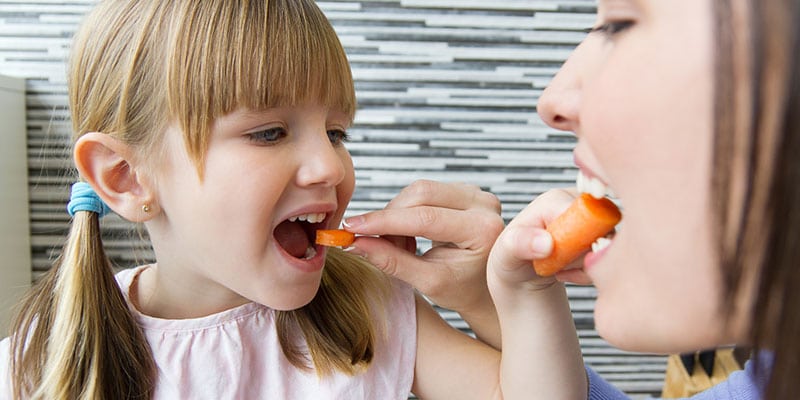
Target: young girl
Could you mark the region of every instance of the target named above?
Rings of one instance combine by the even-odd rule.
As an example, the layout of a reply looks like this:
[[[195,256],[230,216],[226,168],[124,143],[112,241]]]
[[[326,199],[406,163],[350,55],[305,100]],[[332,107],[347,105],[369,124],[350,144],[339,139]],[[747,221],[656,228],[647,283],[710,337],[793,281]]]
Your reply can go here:
[[[233,1],[229,0],[180,1],[130,0],[100,2],[75,37],[69,70],[69,98],[75,134],[74,158],[82,183],[76,185],[68,208],[74,219],[64,253],[23,304],[11,338],[0,343],[0,393],[1,397],[52,399],[279,399],[322,398],[405,399],[411,390],[423,399],[552,397],[546,387],[538,388],[524,365],[505,365],[497,350],[448,326],[430,305],[405,284],[387,277],[363,260],[376,258],[394,274],[402,268],[391,260],[418,262],[390,251],[414,247],[412,242],[397,236],[361,238],[353,245],[362,258],[312,244],[315,230],[338,227],[355,186],[352,162],[343,144],[355,110],[354,88],[345,54],[331,26],[312,0]],[[492,328],[492,317],[476,304],[486,303],[485,275],[478,274],[502,225],[496,198],[471,187],[421,183],[404,192],[385,212],[385,219],[416,213],[433,240],[449,242],[439,254],[450,254],[446,269],[461,266],[470,274],[433,294]],[[113,274],[100,241],[99,220],[109,208],[127,220],[145,223],[158,262]],[[435,230],[436,215],[463,226],[478,220],[484,233],[462,241],[463,229]],[[369,231],[372,218],[358,217],[349,222],[353,230]],[[398,227],[376,234],[411,235],[412,229]],[[414,267],[444,259],[431,255]],[[580,380],[570,374],[556,377],[565,381]],[[579,353],[572,358],[580,366]]]
[[[551,127],[574,132],[579,138],[574,158],[584,176],[614,190],[623,210],[622,225],[611,240],[602,240],[576,267],[560,274],[559,280],[595,284],[598,294],[594,318],[598,332],[612,344],[631,351],[678,353],[734,344],[755,347],[754,358],[725,382],[695,397],[699,399],[796,399],[800,346],[800,267],[800,119],[800,2],[773,0],[732,0],[612,1],[600,0],[597,26],[571,56],[539,101],[539,113]],[[542,229],[574,197],[568,192],[551,192],[532,202],[502,233],[490,255],[489,288],[523,284],[546,289],[531,293],[531,298],[546,297],[554,280],[531,275],[529,260],[548,256],[553,242]],[[589,369],[590,399],[625,398]],[[536,315],[559,313],[564,309],[530,309]],[[568,367],[551,361],[550,367]],[[544,359],[558,358],[550,352]]]

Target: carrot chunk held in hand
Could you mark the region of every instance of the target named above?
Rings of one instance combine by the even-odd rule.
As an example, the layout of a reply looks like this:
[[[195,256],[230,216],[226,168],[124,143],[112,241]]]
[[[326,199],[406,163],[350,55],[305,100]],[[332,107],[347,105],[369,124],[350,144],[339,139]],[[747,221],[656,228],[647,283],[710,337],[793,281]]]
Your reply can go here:
[[[317,230],[315,242],[318,244],[326,246],[333,246],[346,247],[351,245],[355,239],[355,235],[349,231],[338,229],[331,230]]]
[[[551,276],[558,272],[588,249],[595,240],[605,235],[612,230],[621,219],[621,213],[614,203],[606,198],[597,199],[583,192],[579,197],[575,199],[565,212],[554,219],[546,228],[553,238],[553,250],[549,257],[533,261],[533,266],[537,274],[541,276]]]

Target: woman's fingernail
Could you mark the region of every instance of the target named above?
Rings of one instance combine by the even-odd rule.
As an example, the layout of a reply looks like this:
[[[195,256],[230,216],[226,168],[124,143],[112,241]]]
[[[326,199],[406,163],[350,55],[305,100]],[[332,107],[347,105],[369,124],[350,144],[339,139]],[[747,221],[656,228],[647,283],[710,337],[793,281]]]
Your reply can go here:
[[[360,216],[356,216],[345,219],[342,223],[345,228],[355,228],[364,223],[365,219],[364,217],[359,215]]]
[[[544,256],[550,254],[552,250],[553,243],[551,235],[547,231],[542,231],[536,233],[531,241],[531,248],[536,254]]]

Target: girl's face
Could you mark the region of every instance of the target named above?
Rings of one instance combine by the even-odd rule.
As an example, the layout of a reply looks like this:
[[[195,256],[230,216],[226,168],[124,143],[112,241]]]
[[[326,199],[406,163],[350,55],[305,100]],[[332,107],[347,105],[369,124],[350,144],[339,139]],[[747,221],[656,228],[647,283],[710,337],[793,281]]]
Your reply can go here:
[[[713,103],[713,34],[711,1],[707,0],[601,0],[599,4],[597,30],[589,35],[565,64],[538,102],[539,113],[546,122],[556,128],[575,132],[579,140],[574,152],[577,165],[585,175],[601,180],[613,190],[623,208],[623,221],[609,248],[587,257],[585,269],[596,285],[598,296],[595,312],[595,323],[600,334],[613,344],[631,350],[655,352],[674,352],[699,349],[737,340],[740,334],[725,328],[718,309],[721,287],[712,242],[709,202]]]
[[[200,178],[185,149],[182,134],[177,127],[168,128],[165,141],[170,159],[164,161],[157,175],[157,205],[161,211],[148,225],[158,262],[155,272],[159,283],[150,285],[151,294],[141,293],[144,300],[170,297],[164,302],[184,309],[159,312],[171,316],[204,315],[252,301],[278,309],[296,309],[310,302],[318,289],[325,257],[325,249],[313,243],[315,229],[337,228],[354,190],[354,173],[351,158],[343,143],[350,121],[346,115],[312,104],[296,107],[282,107],[261,111],[240,110],[215,120],[204,163],[204,175]],[[143,283],[155,281],[143,275]]]

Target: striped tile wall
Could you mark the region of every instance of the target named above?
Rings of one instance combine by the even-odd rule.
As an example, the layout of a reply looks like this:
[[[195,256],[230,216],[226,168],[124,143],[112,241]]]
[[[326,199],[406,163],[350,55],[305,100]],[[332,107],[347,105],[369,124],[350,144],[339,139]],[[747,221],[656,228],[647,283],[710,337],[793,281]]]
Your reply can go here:
[[[572,185],[576,172],[572,165],[573,136],[546,127],[536,115],[537,98],[594,21],[595,5],[591,0],[373,0],[317,2],[333,22],[352,63],[360,107],[349,146],[356,167],[357,187],[349,213],[354,214],[383,207],[402,187],[419,178],[475,183],[499,196],[503,204],[503,216],[508,221],[538,194],[550,188]],[[68,218],[64,211],[69,183],[73,180],[69,158],[69,129],[63,60],[68,52],[70,37],[82,15],[93,5],[93,0],[0,0],[0,74],[27,78],[27,120],[33,267],[34,277],[47,269],[64,239]],[[594,332],[591,311],[595,296],[594,288],[568,287],[586,361],[634,398],[659,394],[665,367],[665,357],[627,353],[611,348]],[[113,215],[103,220],[107,250],[118,265],[127,266],[151,260],[152,254],[142,231]],[[440,311],[455,326],[468,331],[464,323],[452,311]],[[431,244],[421,243],[422,252]]]

